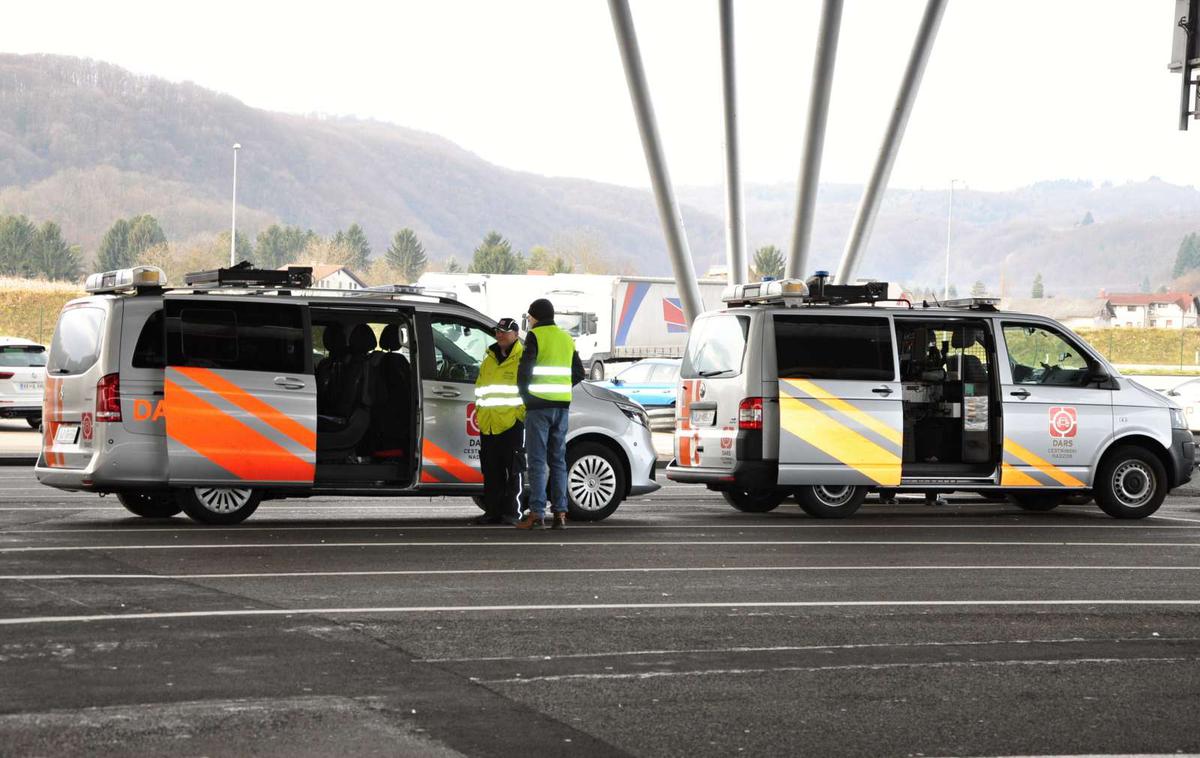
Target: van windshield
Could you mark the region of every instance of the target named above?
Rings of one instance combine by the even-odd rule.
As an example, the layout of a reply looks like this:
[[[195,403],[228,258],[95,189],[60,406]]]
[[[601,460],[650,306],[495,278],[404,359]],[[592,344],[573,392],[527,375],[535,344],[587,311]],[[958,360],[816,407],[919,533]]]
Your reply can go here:
[[[63,311],[60,317],[54,333],[47,364],[47,369],[50,374],[68,375],[81,373],[89,369],[98,359],[101,347],[101,335],[105,320],[105,310],[94,307],[75,307]]]
[[[693,325],[680,373],[683,378],[690,378],[737,375],[741,372],[750,321],[748,317],[722,314],[699,319]]]

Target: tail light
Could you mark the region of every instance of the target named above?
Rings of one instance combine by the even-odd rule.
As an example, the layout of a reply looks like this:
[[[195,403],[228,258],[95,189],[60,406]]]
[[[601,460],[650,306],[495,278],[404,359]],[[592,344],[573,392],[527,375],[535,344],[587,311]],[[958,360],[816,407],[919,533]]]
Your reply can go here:
[[[760,397],[745,398],[740,402],[738,412],[738,426],[739,430],[762,430],[764,413],[763,408],[763,399]]]
[[[120,404],[119,374],[113,373],[102,377],[97,384],[95,420],[99,422],[122,422]]]
[[[10,379],[14,377],[14,372],[0,371],[0,379]]]

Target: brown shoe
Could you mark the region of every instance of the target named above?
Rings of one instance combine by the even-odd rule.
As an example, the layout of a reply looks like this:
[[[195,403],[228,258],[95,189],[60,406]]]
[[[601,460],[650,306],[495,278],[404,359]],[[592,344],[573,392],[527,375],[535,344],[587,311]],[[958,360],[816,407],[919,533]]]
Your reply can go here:
[[[517,529],[531,530],[534,529],[542,529],[545,525],[542,517],[539,516],[531,511],[515,525]]]
[[[557,512],[559,513],[554,513],[551,528],[557,530],[562,530],[567,528],[567,514],[563,512]]]

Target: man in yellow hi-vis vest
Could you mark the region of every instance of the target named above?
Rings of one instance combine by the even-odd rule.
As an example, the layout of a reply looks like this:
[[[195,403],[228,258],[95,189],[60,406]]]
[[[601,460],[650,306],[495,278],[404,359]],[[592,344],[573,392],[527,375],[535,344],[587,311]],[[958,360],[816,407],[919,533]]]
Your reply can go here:
[[[543,528],[547,499],[547,472],[553,516],[552,529],[566,528],[567,500],[566,440],[572,387],[584,379],[584,371],[571,336],[554,323],[554,306],[548,299],[539,299],[530,304],[527,315],[530,323],[518,369],[518,385],[525,404],[526,444],[530,493],[530,511],[516,526],[522,529]]]
[[[488,348],[476,382],[475,416],[480,433],[480,461],[484,482],[485,513],[474,521],[478,524],[517,524],[520,516],[520,502],[524,472],[524,428],[525,408],[517,387],[517,369],[524,348],[518,339],[518,323],[512,318],[502,318],[495,326],[496,341]]]

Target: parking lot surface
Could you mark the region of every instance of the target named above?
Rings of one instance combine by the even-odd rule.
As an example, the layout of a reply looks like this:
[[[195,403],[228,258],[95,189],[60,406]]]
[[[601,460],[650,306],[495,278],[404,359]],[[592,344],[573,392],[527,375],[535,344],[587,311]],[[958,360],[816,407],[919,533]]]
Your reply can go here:
[[[766,515],[741,514],[704,488],[669,484],[649,497],[627,501],[608,521],[543,532],[466,525],[478,511],[468,500],[318,498],[269,502],[241,526],[222,528],[132,517],[113,499],[41,488],[26,467],[0,467],[0,751],[5,754],[514,755],[977,755],[1172,753],[1200,752],[1200,489],[1181,489],[1153,519],[1118,523],[1088,504],[1037,514],[967,496],[943,505],[869,503],[849,521],[814,521],[791,502]]]

